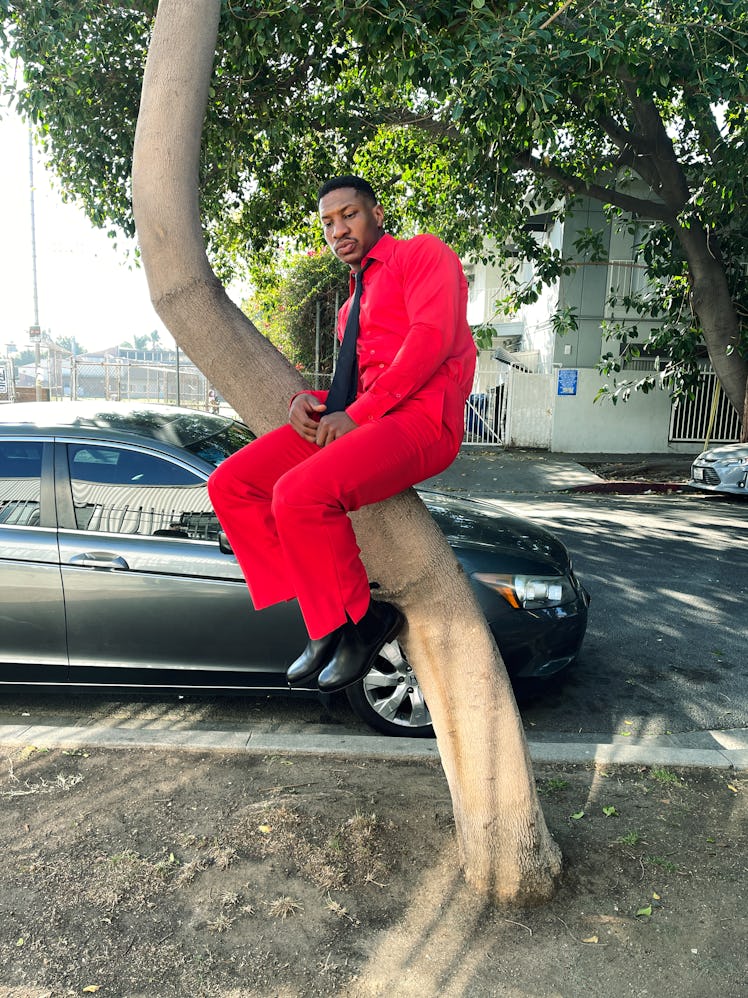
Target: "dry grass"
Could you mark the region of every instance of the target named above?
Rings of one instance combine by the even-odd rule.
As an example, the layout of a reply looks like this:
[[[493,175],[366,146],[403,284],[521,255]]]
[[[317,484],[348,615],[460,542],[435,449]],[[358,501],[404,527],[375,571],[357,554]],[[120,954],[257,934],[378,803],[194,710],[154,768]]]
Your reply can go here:
[[[8,799],[31,796],[38,794],[48,794],[60,791],[68,791],[82,782],[84,777],[79,773],[67,775],[62,773],[57,773],[53,779],[49,780],[42,778],[34,782],[26,780],[23,784],[15,774],[13,760],[9,758],[8,763],[9,768],[8,775],[9,789],[0,790],[0,798]]]
[[[248,808],[235,829],[231,842],[239,845],[239,841],[261,859],[277,858],[323,892],[339,891],[355,885],[382,884],[387,871],[383,857],[386,832],[376,816],[357,813],[337,824],[323,811],[303,810],[283,802],[267,802],[262,809],[255,804]]]
[[[287,917],[303,913],[304,907],[302,903],[288,896],[280,896],[271,902],[267,902],[268,913],[270,917],[285,920]]]

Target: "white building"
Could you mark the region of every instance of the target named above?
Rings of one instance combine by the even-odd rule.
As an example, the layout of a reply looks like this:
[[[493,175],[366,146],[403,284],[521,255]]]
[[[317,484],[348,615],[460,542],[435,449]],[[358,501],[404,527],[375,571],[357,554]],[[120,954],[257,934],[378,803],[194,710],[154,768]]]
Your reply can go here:
[[[602,232],[606,262],[579,262],[570,273],[545,289],[538,300],[511,315],[501,313],[499,303],[508,291],[501,269],[478,262],[465,264],[470,286],[468,319],[471,325],[488,324],[495,328],[492,350],[481,350],[471,411],[467,412],[467,442],[494,443],[580,453],[642,453],[691,452],[700,447],[708,435],[711,442],[738,440],[739,418],[721,392],[717,391],[716,408],[711,414],[717,383],[711,368],[705,371],[702,389],[694,402],[673,407],[669,393],[660,388],[645,394],[638,392],[616,405],[603,398],[595,401],[601,388],[611,381],[596,370],[601,355],[609,350],[618,355],[619,341],[605,341],[602,320],[634,321],[620,304],[613,310],[608,303],[612,288],[623,294],[640,288],[646,277],[645,267],[634,259],[634,237],[622,227],[611,227],[597,202],[588,201],[562,222],[538,218],[535,236],[568,259],[577,256],[573,242],[584,229]],[[558,336],[551,320],[558,309],[570,308],[575,313],[577,328]],[[630,361],[618,381],[635,378],[655,369],[656,359]]]

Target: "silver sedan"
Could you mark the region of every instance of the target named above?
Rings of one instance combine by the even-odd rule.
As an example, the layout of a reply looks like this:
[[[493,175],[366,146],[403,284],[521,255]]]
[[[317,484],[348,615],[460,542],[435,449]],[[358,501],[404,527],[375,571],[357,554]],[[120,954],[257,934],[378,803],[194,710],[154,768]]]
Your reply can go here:
[[[714,447],[704,451],[694,461],[691,468],[691,478],[688,483],[692,487],[703,490],[740,495],[748,494],[748,443],[735,443]]]

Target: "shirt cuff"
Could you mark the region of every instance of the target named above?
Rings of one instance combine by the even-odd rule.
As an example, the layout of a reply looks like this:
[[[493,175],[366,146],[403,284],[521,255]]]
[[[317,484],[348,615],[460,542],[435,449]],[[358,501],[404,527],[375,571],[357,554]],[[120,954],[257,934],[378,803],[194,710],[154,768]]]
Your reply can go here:
[[[376,394],[370,390],[359,397],[346,408],[346,412],[353,421],[360,425],[381,417],[400,402],[401,398],[388,393],[382,393]]]
[[[327,390],[321,390],[303,389],[293,395],[289,401],[289,408],[296,398],[304,394],[313,396],[323,403],[325,402],[329,393]]]

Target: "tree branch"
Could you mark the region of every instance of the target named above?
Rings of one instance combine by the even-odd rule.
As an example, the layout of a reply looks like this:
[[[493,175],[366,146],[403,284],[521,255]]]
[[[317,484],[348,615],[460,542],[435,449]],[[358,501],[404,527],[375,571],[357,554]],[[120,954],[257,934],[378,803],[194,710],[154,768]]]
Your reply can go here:
[[[570,193],[588,196],[603,203],[611,204],[643,217],[657,219],[672,225],[676,223],[676,218],[666,205],[656,201],[628,195],[609,187],[587,182],[571,175],[551,163],[546,163],[538,157],[528,153],[515,156],[514,161],[518,169],[526,169],[536,174],[556,181]]]
[[[690,192],[687,181],[674,150],[672,142],[666,131],[659,112],[653,100],[641,98],[637,92],[636,81],[621,74],[618,78],[642,130],[653,146],[649,157],[659,179],[656,189],[675,216],[690,199]]]
[[[658,219],[672,225],[676,222],[675,215],[661,202],[637,197],[597,184],[591,184],[570,175],[558,167],[528,153],[515,155],[514,160],[517,169],[528,169],[532,172],[556,181],[570,193],[583,194],[601,202],[611,204],[641,216]],[[426,115],[419,115],[401,108],[393,109],[378,108],[373,113],[371,108],[360,107],[353,110],[366,123],[377,124],[411,125],[441,137],[446,136],[462,142],[465,138],[455,126]],[[629,165],[643,173],[644,179],[650,179],[641,170],[641,158],[623,149],[617,165]]]
[[[351,113],[357,116],[363,122],[373,125],[381,124],[409,126],[416,127],[439,137],[449,137],[461,142],[466,138],[453,124],[436,119],[429,115],[421,115],[403,108],[388,108],[384,107],[372,108],[365,106],[351,107]]]
[[[622,125],[608,112],[603,110],[596,112],[588,110],[581,100],[572,96],[569,101],[584,115],[591,117],[620,150],[619,165],[629,166],[637,172],[653,187],[659,187],[660,179],[648,159],[655,151],[653,143],[645,136],[637,133]]]

